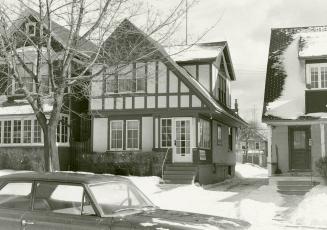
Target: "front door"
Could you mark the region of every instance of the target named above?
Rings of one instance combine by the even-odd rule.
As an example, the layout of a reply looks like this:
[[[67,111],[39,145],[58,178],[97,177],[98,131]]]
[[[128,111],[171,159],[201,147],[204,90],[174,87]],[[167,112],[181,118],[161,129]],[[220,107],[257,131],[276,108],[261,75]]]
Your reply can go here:
[[[311,139],[310,127],[306,126],[301,126],[303,127],[291,127],[289,128],[290,136],[290,169],[293,170],[310,170],[311,168],[311,149],[310,145]]]
[[[173,130],[173,162],[192,162],[193,158],[192,150],[191,145],[191,133],[192,135],[191,129],[192,119],[190,118],[176,118],[174,119]]]

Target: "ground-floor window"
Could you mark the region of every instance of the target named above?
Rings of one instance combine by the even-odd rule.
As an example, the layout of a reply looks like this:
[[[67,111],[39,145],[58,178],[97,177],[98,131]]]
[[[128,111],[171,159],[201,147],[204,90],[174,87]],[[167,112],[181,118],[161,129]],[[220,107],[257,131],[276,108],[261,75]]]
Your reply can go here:
[[[31,117],[31,118],[18,119],[16,118],[11,120],[7,119],[0,120],[0,144],[9,144],[13,145],[28,144],[36,144],[43,143],[43,139],[42,130],[37,119]],[[62,119],[59,122],[57,129],[57,143],[68,143],[69,139],[68,116],[66,115],[62,115]]]
[[[110,145],[110,149],[113,150],[122,150],[123,148],[123,121],[121,120],[116,120],[114,121],[110,121],[110,139],[111,137]]]
[[[135,149],[139,149],[139,120],[127,120],[126,123],[126,149],[129,150]]]
[[[210,122],[206,120],[203,119],[199,119],[198,126],[198,146],[201,148],[210,149],[211,147],[211,131]]]
[[[233,129],[234,128],[230,127],[228,129],[228,148],[231,152],[233,149]]]
[[[125,137],[125,145],[126,143],[125,149],[128,150],[138,150],[140,145],[140,121],[138,120],[111,120],[110,123],[110,150],[124,150],[124,135]]]
[[[161,147],[163,148],[167,148],[172,146],[172,119],[170,118],[162,118],[161,121],[160,128],[161,134],[160,132]]]

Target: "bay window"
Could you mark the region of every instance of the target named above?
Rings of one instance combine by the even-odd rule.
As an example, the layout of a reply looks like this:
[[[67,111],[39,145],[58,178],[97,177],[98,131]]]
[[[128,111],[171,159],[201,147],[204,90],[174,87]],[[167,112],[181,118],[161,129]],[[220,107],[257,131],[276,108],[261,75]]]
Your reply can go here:
[[[206,120],[202,119],[199,119],[198,124],[198,144],[199,148],[211,149],[211,131],[210,122]]]
[[[38,144],[43,144],[43,138],[42,129],[37,119],[31,117],[29,120],[28,118],[20,119],[16,118],[11,120],[7,119],[8,120],[0,120],[0,144],[9,145],[15,145]],[[58,125],[57,130],[57,143],[63,144],[69,142],[68,115],[63,115],[61,120]]]

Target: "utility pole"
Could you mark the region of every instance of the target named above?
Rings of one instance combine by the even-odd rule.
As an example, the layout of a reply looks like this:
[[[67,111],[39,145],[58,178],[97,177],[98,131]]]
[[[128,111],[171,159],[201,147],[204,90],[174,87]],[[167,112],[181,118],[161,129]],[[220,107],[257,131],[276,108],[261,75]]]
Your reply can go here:
[[[186,31],[186,38],[185,42],[187,46],[188,44],[188,0],[185,1],[186,7],[186,29],[185,27]]]

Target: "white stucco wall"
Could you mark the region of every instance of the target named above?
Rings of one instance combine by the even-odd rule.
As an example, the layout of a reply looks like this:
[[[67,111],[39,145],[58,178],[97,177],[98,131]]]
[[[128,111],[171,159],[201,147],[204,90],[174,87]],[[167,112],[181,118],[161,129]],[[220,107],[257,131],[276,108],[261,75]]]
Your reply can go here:
[[[106,118],[94,118],[93,121],[93,151],[96,152],[105,152],[107,149],[108,145],[107,140],[108,142],[108,119]]]
[[[153,145],[153,117],[142,117],[142,151],[152,151]]]

